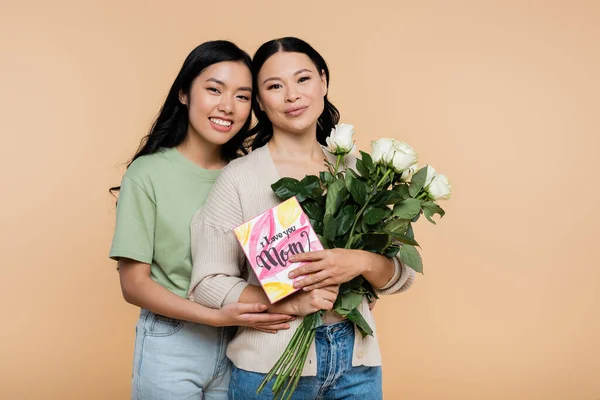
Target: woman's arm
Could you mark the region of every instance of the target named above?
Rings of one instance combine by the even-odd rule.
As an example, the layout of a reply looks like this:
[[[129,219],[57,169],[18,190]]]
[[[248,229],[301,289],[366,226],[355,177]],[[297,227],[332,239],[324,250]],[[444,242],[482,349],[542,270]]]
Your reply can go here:
[[[349,281],[361,274],[376,289],[386,286],[394,276],[396,272],[396,267],[394,261],[383,256],[362,250],[334,249],[303,253],[292,256],[289,261],[296,262],[308,262],[289,274],[290,279],[298,276],[312,274],[312,275],[296,282],[295,286],[307,290],[311,290],[334,284],[340,284]]]
[[[330,285],[325,287],[309,291],[301,291],[294,294],[289,297],[269,306],[269,312],[292,315],[297,315],[304,316],[322,310],[328,311],[332,310],[338,294],[339,285]],[[263,290],[259,286],[249,285],[242,292],[238,301],[245,303],[253,303],[257,302],[266,304],[270,303]]]
[[[150,265],[122,257],[118,262],[121,287],[124,299],[129,303],[167,317],[214,326],[248,326],[267,332],[274,332],[280,329],[288,329],[290,317],[286,315],[263,313],[267,308],[266,303],[255,302],[251,304],[244,304],[234,303],[220,309],[214,309],[208,308],[176,295],[151,279],[150,274]]]

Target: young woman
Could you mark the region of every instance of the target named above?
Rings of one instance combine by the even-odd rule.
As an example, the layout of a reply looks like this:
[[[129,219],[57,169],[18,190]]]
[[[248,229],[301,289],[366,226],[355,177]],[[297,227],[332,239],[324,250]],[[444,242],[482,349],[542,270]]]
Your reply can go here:
[[[267,302],[266,297],[251,269],[246,266],[244,255],[231,229],[280,203],[269,185],[283,177],[303,178],[306,174],[317,175],[324,167],[324,158],[335,159],[324,150],[325,139],[339,119],[338,111],[327,99],[329,71],[323,58],[308,43],[296,38],[283,38],[264,43],[254,55],[253,81],[257,100],[254,110],[258,120],[252,153],[229,164],[218,179],[203,210],[196,215],[192,223],[192,243],[193,269],[190,293],[194,300],[208,307],[224,307],[237,302]],[[376,337],[362,337],[349,321],[344,321],[336,314],[328,311],[311,347],[294,399],[381,398],[381,357]],[[309,267],[313,275],[300,283],[307,289],[269,307],[272,312],[303,316],[318,310],[331,310],[340,284],[361,274],[383,295],[407,289],[414,279],[414,272],[399,262],[366,251],[335,249],[305,255],[313,262]],[[228,347],[227,354],[234,364],[229,396],[234,399],[272,399],[271,384],[258,395],[254,392],[266,374],[282,354],[302,319],[298,318],[292,324],[292,329],[272,335],[242,327]],[[359,310],[373,328],[375,322],[364,298]],[[349,165],[356,161],[349,158]]]
[[[189,54],[174,82],[155,122],[129,165],[121,183],[117,209],[117,220],[110,256],[117,261],[123,295],[126,301],[142,308],[137,324],[133,368],[132,399],[226,399],[231,367],[223,354],[232,332],[222,327],[242,325],[270,332],[286,328],[290,316],[264,313],[266,306],[260,302],[244,304],[233,303],[218,310],[210,309],[186,299],[192,269],[190,245],[190,223],[194,214],[204,203],[221,169],[232,159],[236,158],[243,141],[247,136],[251,119],[252,85],[250,57],[233,43],[224,41],[202,43]]]

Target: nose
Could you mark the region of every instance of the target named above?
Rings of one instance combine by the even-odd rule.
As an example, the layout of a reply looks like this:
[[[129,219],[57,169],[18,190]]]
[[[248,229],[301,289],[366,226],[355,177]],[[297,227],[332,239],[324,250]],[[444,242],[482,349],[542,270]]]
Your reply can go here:
[[[286,102],[291,103],[293,103],[300,99],[301,97],[299,93],[294,86],[290,86],[286,92]]]
[[[225,113],[226,114],[231,114],[233,110],[233,101],[227,96],[221,96],[220,101],[218,105],[218,110]]]

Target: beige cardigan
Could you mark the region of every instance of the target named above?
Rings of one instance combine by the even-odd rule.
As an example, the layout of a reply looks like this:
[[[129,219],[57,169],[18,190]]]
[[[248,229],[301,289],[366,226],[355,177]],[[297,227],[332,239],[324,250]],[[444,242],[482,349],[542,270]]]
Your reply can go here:
[[[191,242],[193,269],[189,293],[190,299],[208,307],[219,308],[228,303],[237,302],[243,289],[250,284],[259,285],[258,280],[247,263],[245,256],[232,231],[236,227],[280,203],[270,186],[280,178],[267,146],[264,146],[241,158],[233,161],[223,170],[212,189],[204,207],[196,213],[191,225]],[[228,346],[227,355],[238,368],[259,373],[267,373],[280,357],[303,318],[299,317],[290,324],[292,328],[271,334],[248,328],[240,327],[235,337]],[[355,327],[355,340],[352,365],[381,366],[381,357],[376,334],[364,338]],[[396,270],[394,277],[377,294],[391,294],[406,290],[414,280],[414,271],[395,260]],[[315,345],[313,341],[303,371],[302,376],[315,376],[317,364]],[[375,332],[375,321],[365,298],[358,309]],[[355,164],[355,157],[347,157],[346,167]],[[335,163],[334,156],[325,151],[326,156]]]

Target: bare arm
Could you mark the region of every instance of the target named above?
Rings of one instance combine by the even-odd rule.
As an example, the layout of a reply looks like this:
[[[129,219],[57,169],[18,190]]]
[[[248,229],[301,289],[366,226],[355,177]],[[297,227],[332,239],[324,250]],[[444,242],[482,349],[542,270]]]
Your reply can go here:
[[[289,297],[269,306],[269,312],[292,315],[299,315],[304,316],[320,310],[328,311],[332,310],[338,293],[339,285],[331,285],[320,289],[316,289],[309,292],[297,292]],[[245,287],[240,296],[239,301],[245,303],[253,303],[257,302],[266,304],[270,304],[265,293],[259,286],[250,285]]]
[[[267,308],[264,302],[253,302],[249,304],[232,303],[220,309],[211,309],[176,295],[151,279],[150,274],[150,265],[126,258],[121,258],[118,265],[122,292],[125,300],[129,303],[167,317],[214,326],[248,326],[265,331],[271,332],[278,329],[289,329],[287,322],[291,319],[285,315],[263,313]]]

